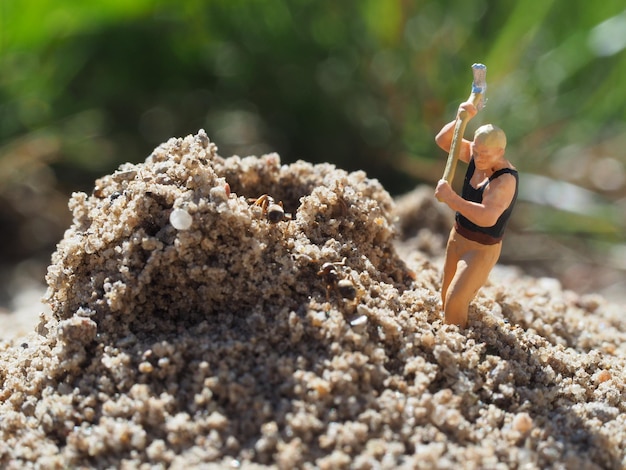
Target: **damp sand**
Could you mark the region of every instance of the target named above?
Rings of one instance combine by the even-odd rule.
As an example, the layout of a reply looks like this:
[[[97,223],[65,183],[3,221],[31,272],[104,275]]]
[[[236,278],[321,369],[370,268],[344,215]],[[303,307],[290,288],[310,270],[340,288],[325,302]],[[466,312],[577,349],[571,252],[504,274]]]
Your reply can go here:
[[[556,280],[529,278],[513,269],[497,266],[472,305],[467,329],[442,324],[438,294],[442,251],[448,220],[429,195],[419,191],[394,201],[380,184],[360,172],[348,173],[329,164],[281,163],[278,155],[222,158],[203,130],[197,135],[172,139],[156,148],[143,164],[127,164],[96,181],[91,194],[75,193],[68,204],[74,219],[54,253],[47,275],[47,312],[33,331],[18,339],[0,341],[0,462],[4,468],[230,468],[325,469],[514,468],[617,469],[626,467],[626,319],[623,308],[595,295],[582,296],[563,290]]]

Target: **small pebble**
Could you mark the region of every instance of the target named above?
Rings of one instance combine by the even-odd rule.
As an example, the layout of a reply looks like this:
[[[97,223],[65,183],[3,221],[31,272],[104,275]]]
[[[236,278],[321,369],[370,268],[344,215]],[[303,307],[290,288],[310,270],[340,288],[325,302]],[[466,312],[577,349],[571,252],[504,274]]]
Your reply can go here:
[[[352,320],[350,323],[352,326],[356,326],[363,325],[367,323],[367,316],[365,315],[360,315],[360,316]]]
[[[517,414],[514,418],[512,424],[513,429],[523,434],[527,433],[532,429],[533,425],[533,421],[528,413],[523,412]]]
[[[611,375],[609,371],[603,370],[598,374],[597,379],[598,383],[603,383],[611,379]]]
[[[186,210],[182,209],[174,209],[170,215],[170,222],[175,229],[180,230],[188,230],[191,226],[193,221],[192,217]]]

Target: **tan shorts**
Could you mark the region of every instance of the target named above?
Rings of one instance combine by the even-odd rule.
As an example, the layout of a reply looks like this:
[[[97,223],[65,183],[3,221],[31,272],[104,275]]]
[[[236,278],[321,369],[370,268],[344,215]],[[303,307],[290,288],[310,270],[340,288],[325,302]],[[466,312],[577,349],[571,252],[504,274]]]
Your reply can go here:
[[[468,308],[470,303],[477,293],[487,280],[490,272],[499,259],[502,245],[501,241],[495,244],[485,245],[468,239],[462,236],[453,228],[450,233],[446,251],[442,287],[442,293],[443,309],[446,323],[456,324],[465,327],[467,323]]]

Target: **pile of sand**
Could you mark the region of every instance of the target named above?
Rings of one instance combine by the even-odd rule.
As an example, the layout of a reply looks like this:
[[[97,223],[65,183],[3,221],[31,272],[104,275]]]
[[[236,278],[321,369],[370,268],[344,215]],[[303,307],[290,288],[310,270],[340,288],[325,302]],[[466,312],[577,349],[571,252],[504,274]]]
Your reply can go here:
[[[0,462],[4,467],[189,468],[243,468],[271,466],[281,468],[620,468],[626,465],[626,321],[620,308],[596,297],[563,292],[556,281],[527,278],[499,266],[472,308],[470,326],[464,330],[442,324],[438,298],[442,237],[431,224],[446,224],[429,201],[415,193],[395,203],[381,185],[361,172],[348,173],[327,164],[281,164],[278,156],[221,158],[203,131],[198,134],[159,145],[143,164],[125,166],[96,182],[92,195],[74,194],[69,204],[75,220],[59,244],[48,272],[47,300],[52,311],[30,335],[17,342],[0,342]]]

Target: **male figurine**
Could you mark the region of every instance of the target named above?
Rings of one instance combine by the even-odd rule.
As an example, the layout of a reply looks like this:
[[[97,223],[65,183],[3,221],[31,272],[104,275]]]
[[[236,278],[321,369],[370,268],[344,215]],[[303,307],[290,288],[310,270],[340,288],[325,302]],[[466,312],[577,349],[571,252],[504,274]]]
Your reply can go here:
[[[439,181],[434,195],[456,212],[456,221],[448,240],[441,293],[446,324],[457,324],[463,328],[467,325],[469,304],[486,281],[500,255],[504,230],[517,199],[518,175],[512,164],[504,158],[506,143],[504,131],[488,123],[476,129],[473,141],[461,139],[459,159],[469,164],[465,177],[461,196],[455,193],[445,178]],[[445,125],[436,136],[436,142],[444,151],[450,151],[456,120]],[[470,102],[464,102],[459,107],[456,119],[463,110],[472,118],[477,114],[477,108]]]

